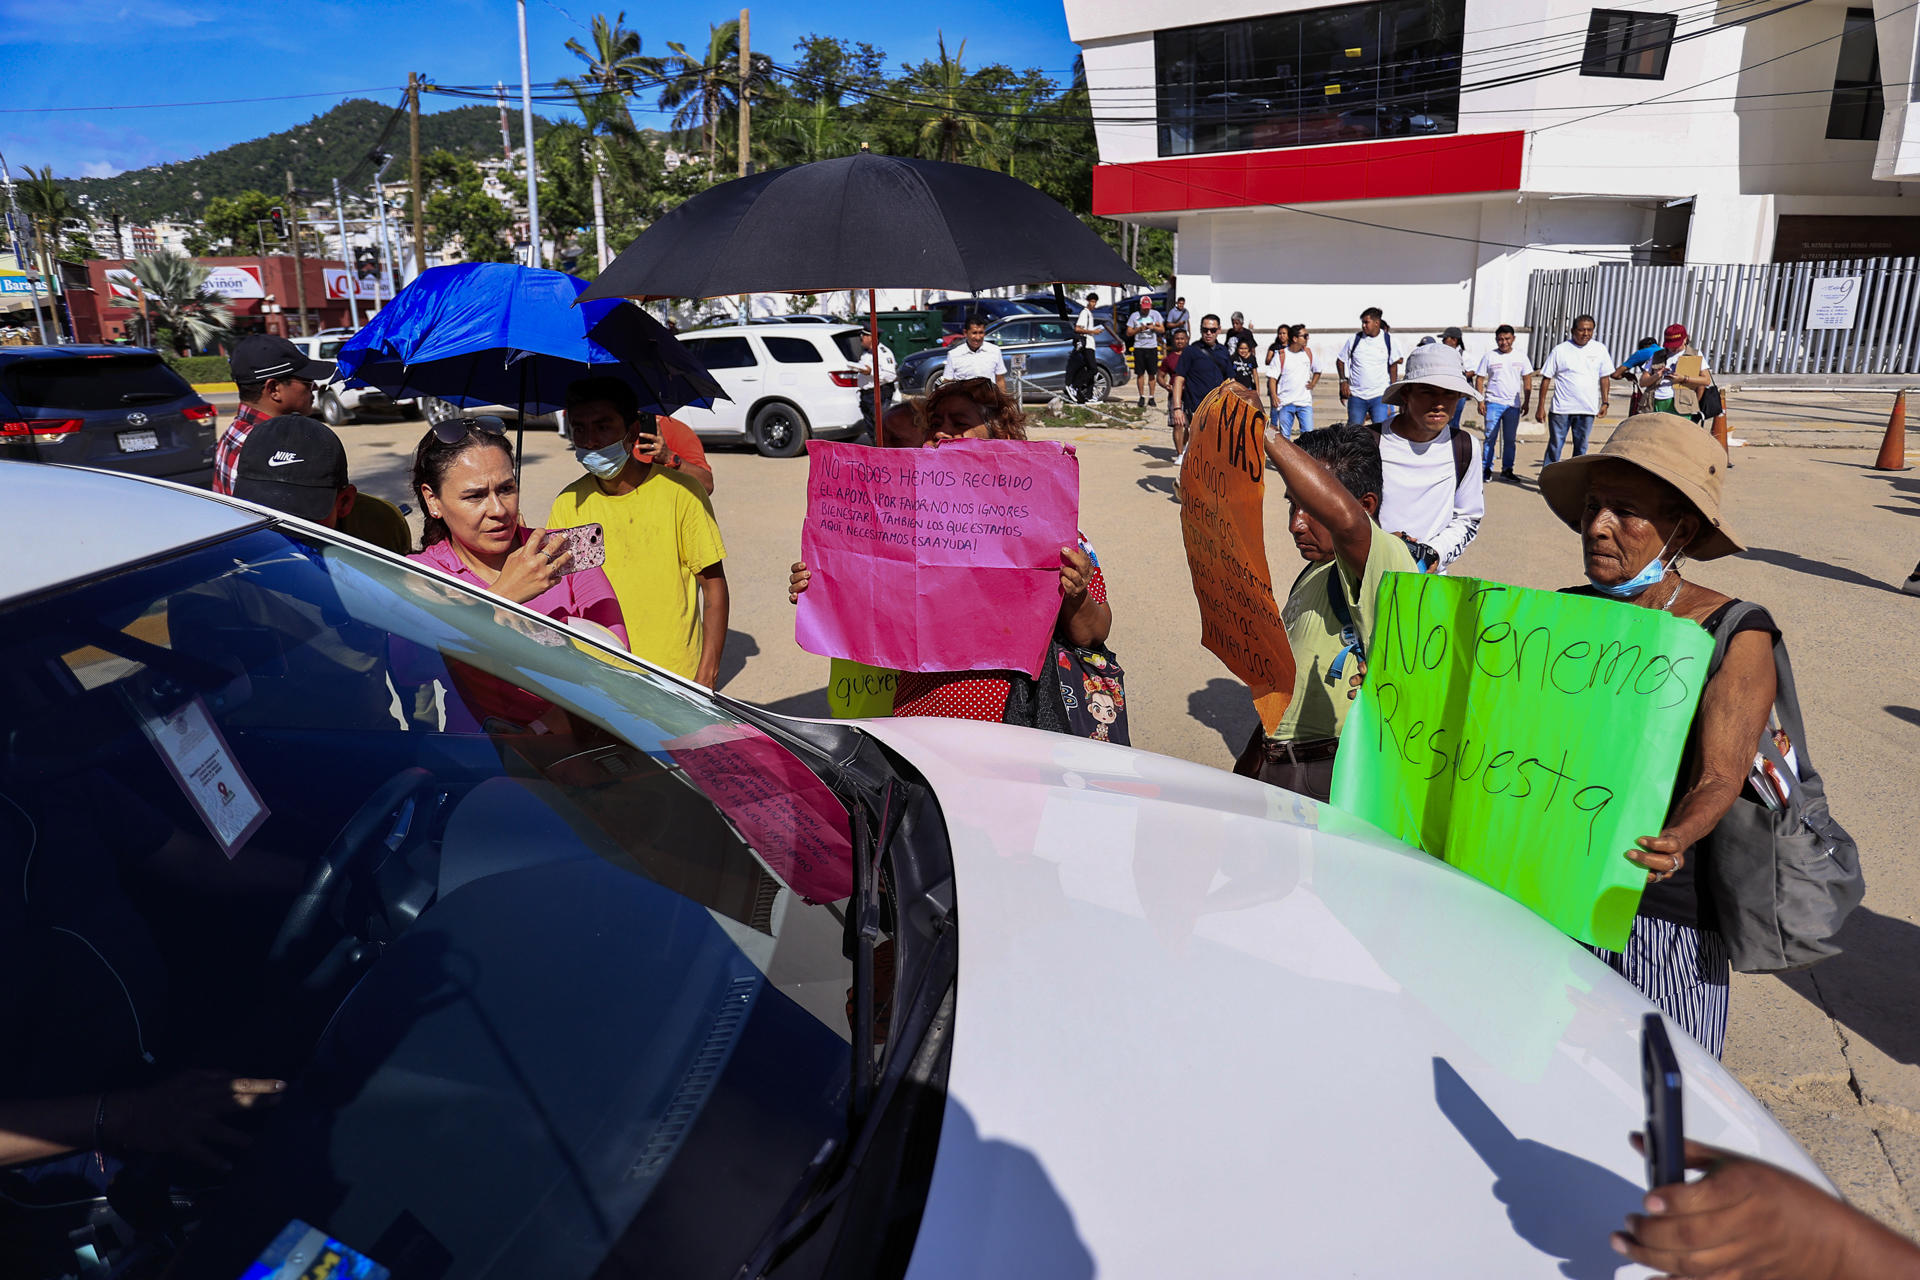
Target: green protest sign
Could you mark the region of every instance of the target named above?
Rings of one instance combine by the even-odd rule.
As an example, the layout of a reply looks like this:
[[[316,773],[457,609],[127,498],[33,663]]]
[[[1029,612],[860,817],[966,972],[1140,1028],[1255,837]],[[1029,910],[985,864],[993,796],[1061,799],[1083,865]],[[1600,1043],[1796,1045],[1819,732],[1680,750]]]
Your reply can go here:
[[[1442,859],[1528,906],[1572,937],[1615,951],[1624,948],[1646,872],[1623,858],[1638,837],[1657,833],[1665,822],[1681,753],[1705,679],[1712,641],[1695,623],[1619,602],[1432,575],[1390,574],[1382,582],[1364,689],[1345,721],[1332,785],[1331,802]]]

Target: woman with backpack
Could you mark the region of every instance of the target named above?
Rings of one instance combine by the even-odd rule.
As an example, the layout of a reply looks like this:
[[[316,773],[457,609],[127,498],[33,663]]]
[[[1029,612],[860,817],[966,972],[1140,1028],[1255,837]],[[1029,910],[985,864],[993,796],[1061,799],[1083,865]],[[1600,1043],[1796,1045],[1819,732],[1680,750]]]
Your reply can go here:
[[[1851,842],[1827,815],[1819,777],[1812,769],[1778,627],[1765,609],[1730,597],[1682,576],[1684,562],[1719,558],[1742,550],[1721,517],[1721,492],[1726,456],[1720,444],[1672,414],[1641,414],[1625,420],[1599,452],[1550,464],[1540,475],[1540,489],[1553,513],[1581,533],[1587,584],[1566,590],[1691,619],[1715,638],[1715,645],[1663,827],[1623,855],[1647,871],[1647,882],[1625,952],[1595,952],[1718,1058],[1725,1043],[1730,968],[1786,968],[1809,962],[1801,953],[1770,963],[1749,947],[1750,922],[1763,914],[1773,921],[1780,880],[1773,866],[1755,867],[1746,856],[1762,844],[1769,859],[1789,852],[1773,836],[1768,814],[1793,815],[1782,834],[1811,845],[1809,865],[1825,862],[1836,872],[1823,921],[1827,936],[1859,896],[1859,876]],[[1825,939],[1805,939],[1815,953]]]

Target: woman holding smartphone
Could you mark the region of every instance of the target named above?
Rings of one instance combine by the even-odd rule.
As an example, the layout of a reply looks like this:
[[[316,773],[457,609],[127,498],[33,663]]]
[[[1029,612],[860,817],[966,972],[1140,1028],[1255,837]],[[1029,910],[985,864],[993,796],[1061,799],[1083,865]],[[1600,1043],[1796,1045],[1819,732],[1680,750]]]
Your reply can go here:
[[[616,595],[601,567],[574,568],[575,551],[566,531],[529,530],[520,523],[520,494],[504,423],[495,417],[454,418],[434,425],[417,446],[411,481],[426,511],[420,551],[410,557],[563,622],[581,617],[610,631],[624,647],[629,640]]]

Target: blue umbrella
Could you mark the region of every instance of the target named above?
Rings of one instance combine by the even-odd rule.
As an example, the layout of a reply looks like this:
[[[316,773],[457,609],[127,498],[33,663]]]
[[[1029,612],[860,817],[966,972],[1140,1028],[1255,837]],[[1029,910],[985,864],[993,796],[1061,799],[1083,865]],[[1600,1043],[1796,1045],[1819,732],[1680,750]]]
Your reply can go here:
[[[375,387],[398,399],[428,394],[461,406],[504,404],[518,406],[522,415],[562,410],[568,384],[585,376],[612,376],[634,387],[643,411],[665,414],[689,405],[707,407],[726,394],[701,365],[657,320],[639,308],[618,299],[574,304],[587,283],[565,273],[507,264],[474,263],[435,267],[423,272],[336,353],[340,374],[352,383]]]

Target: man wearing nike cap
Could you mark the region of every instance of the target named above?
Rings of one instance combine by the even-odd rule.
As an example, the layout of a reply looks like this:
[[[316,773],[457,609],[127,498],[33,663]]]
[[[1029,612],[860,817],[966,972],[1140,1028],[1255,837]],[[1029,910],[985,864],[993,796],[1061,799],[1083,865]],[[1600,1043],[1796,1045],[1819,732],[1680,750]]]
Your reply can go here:
[[[313,408],[315,384],[333,377],[335,362],[312,359],[285,338],[257,333],[239,341],[228,361],[242,404],[216,448],[212,489],[217,493],[233,495],[239,456],[251,432],[260,424],[279,415],[305,415]]]
[[[351,484],[344,444],[330,427],[314,418],[298,415],[284,415],[265,420],[252,428],[238,456],[232,496],[300,517],[402,555],[411,550],[411,532],[403,514],[390,503],[369,494],[362,494]]]

